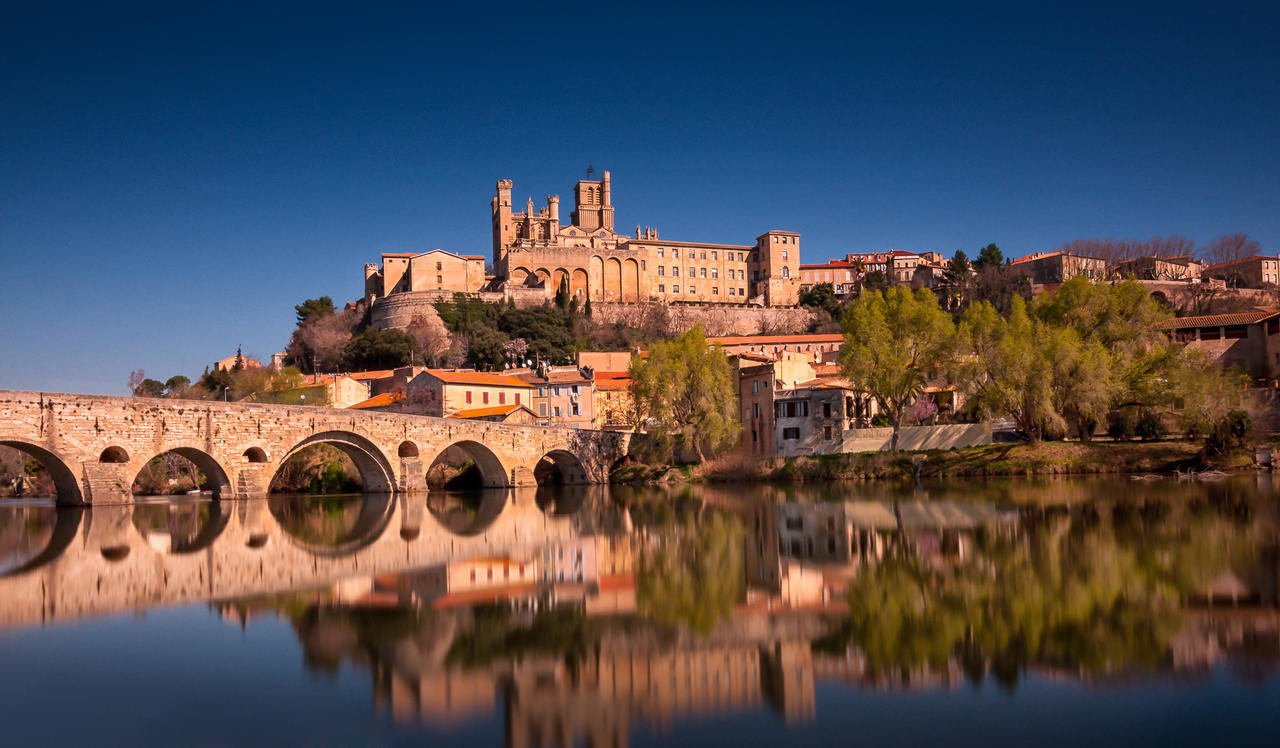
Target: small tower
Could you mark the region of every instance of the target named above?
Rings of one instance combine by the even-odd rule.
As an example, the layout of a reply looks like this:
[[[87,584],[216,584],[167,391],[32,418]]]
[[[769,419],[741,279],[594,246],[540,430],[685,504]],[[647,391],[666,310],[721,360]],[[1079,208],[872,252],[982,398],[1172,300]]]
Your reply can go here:
[[[515,229],[512,223],[511,198],[513,183],[511,179],[501,179],[496,182],[496,194],[492,201],[493,260],[495,267],[499,265],[501,258],[505,251],[514,241]]]

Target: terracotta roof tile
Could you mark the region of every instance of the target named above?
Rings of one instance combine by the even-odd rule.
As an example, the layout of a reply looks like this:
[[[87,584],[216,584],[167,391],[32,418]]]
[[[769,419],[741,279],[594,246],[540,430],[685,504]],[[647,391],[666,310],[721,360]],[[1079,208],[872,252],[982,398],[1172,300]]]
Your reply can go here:
[[[481,386],[489,386],[527,388],[531,388],[531,385],[514,377],[489,372],[455,371],[431,369],[423,372],[439,379],[444,382],[452,384],[467,384]]]
[[[843,342],[843,335],[838,333],[826,334],[771,335],[749,336],[728,336],[707,338],[708,344],[733,345],[779,344],[802,343],[820,343]]]
[[[500,415],[506,415],[517,409],[521,409],[530,410],[522,404],[507,404],[495,406],[460,410],[447,417],[464,419],[479,418]]]
[[[364,409],[388,406],[404,400],[405,394],[401,392],[394,393],[384,393],[354,404],[348,407],[348,409]]]
[[[1274,308],[1256,308],[1245,312],[1177,318],[1168,321],[1159,326],[1163,329],[1178,329],[1198,327],[1229,326],[1249,324],[1263,321],[1280,314],[1280,309]]]

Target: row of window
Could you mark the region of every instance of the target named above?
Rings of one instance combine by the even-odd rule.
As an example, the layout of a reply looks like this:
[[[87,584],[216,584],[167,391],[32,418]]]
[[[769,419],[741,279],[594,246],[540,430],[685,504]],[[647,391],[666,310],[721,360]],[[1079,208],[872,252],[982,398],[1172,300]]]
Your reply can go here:
[[[487,390],[481,393],[482,398],[481,400],[482,404],[490,404],[490,394]],[[507,392],[498,392],[498,404],[506,404]],[[473,401],[473,393],[470,389],[465,392],[465,402],[470,405]],[[521,405],[521,394],[517,392],[514,395],[514,404]]]
[[[536,393],[536,397],[547,397],[549,392],[551,396],[560,397],[562,394],[563,387],[559,386],[547,387],[549,386],[537,386]],[[574,397],[580,394],[580,385],[572,385],[567,388]]]
[[[781,236],[775,235],[772,237],[773,243],[781,243],[798,244],[798,237],[790,236]]]
[[[736,296],[745,297],[746,296],[744,288],[727,287],[727,296]],[[672,284],[670,293],[675,294],[680,294],[680,286],[677,284]],[[667,293],[665,284],[658,284],[658,293],[663,294]],[[697,295],[696,286],[690,285],[687,292],[690,295]],[[711,295],[715,296],[719,296],[719,287],[711,286]]]
[[[704,267],[700,268],[688,267],[688,277],[693,278],[695,277],[708,278],[708,268]],[[737,269],[727,269],[727,278],[741,280],[745,279],[745,270]],[[719,269],[713,266],[710,270],[710,278],[715,279],[719,279]],[[671,277],[680,277],[680,270],[679,266],[671,266]],[[658,270],[657,275],[664,278],[666,274],[666,266],[658,266]]]
[[[687,259],[700,259],[704,260],[708,259],[708,250],[688,250],[687,255]],[[745,259],[745,252],[724,252],[726,260],[743,262]],[[679,248],[671,248],[670,250],[672,259],[680,258]],[[717,250],[710,250],[710,260],[719,260],[719,254]],[[665,257],[665,248],[661,247],[657,248],[657,257]]]
[[[544,402],[538,404],[538,415],[541,417],[548,417],[548,404]],[[570,415],[575,416],[581,415],[580,404],[573,401],[570,405]],[[561,406],[556,406],[551,409],[555,417],[562,417],[562,410]]]

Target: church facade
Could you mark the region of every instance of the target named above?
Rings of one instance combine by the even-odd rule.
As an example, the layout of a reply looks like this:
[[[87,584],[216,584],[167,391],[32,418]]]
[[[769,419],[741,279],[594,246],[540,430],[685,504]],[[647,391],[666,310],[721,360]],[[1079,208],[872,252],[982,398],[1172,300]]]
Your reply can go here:
[[[574,205],[567,223],[561,223],[559,196],[548,196],[545,205],[535,210],[532,199],[528,199],[522,212],[513,211],[511,179],[498,180],[491,204],[493,274],[485,277],[481,291],[518,299],[551,298],[560,288],[583,301],[636,303],[650,301],[783,307],[796,306],[800,289],[799,233],[772,229],[757,237],[753,244],[726,244],[662,240],[655,229],[637,227],[633,236],[615,231],[611,176],[606,170],[599,180],[583,179],[573,187]],[[447,273],[448,255],[474,263],[475,256],[436,251],[419,255],[384,254],[382,268],[366,264],[366,295],[376,298],[416,291],[477,293],[475,272]],[[406,282],[404,274],[391,268],[424,262],[423,283]]]

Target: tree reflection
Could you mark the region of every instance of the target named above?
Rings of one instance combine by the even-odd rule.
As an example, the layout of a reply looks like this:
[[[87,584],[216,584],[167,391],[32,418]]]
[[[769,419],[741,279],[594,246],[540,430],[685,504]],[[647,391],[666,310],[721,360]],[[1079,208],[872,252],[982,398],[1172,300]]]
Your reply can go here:
[[[744,528],[739,519],[716,513],[701,517],[688,516],[656,529],[656,544],[642,557],[637,582],[637,603],[639,612],[654,622],[668,626],[683,624],[704,635],[709,634],[716,623],[729,617],[733,606],[741,599],[745,582],[743,568]]]
[[[1167,503],[1117,504],[1108,523],[1087,510],[1051,515],[1026,513],[1021,531],[1012,534],[989,528],[975,536],[975,553],[962,562],[940,566],[901,549],[865,571],[850,584],[848,618],[833,634],[815,643],[815,649],[838,650],[851,643],[862,649],[870,673],[909,679],[913,671],[941,669],[958,662],[976,683],[989,673],[1004,686],[1011,689],[1029,666],[1069,669],[1084,674],[1104,674],[1123,668],[1153,667],[1167,660],[1171,638],[1183,627],[1183,601],[1208,589],[1223,572],[1256,564],[1255,547],[1242,524],[1206,507],[1189,507],[1174,514]]]

